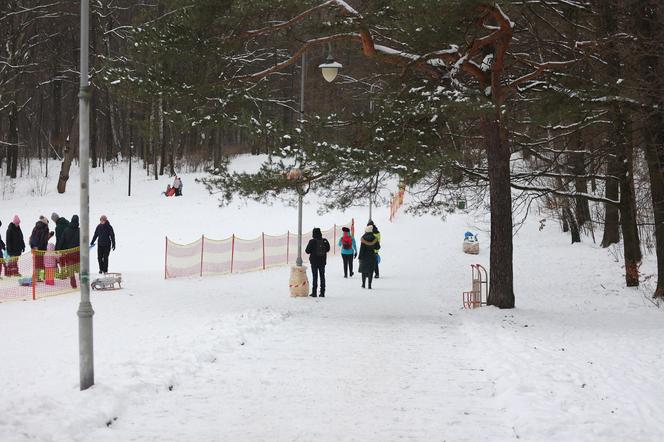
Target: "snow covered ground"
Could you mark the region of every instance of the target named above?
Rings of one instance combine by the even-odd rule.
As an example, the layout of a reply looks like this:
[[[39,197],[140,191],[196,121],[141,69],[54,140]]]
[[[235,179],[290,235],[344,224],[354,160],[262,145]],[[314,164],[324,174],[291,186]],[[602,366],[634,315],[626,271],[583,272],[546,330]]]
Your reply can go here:
[[[288,298],[288,268],[202,279],[163,280],[163,235],[186,242],[205,235],[222,238],[232,233],[247,237],[295,229],[296,210],[278,203],[270,207],[252,203],[222,208],[188,175],[184,175],[184,197],[167,199],[159,195],[169,181],[136,178],[131,199],[126,196],[126,175],[119,169],[95,178],[91,196],[93,226],[101,213],[107,214],[118,236],[118,249],[110,257],[110,270],[124,272],[127,287],[119,292],[93,293],[96,385],[83,393],[78,390],[77,293],[34,301],[0,303],[0,441],[167,441],[276,440],[280,441],[501,440],[564,441],[660,441],[664,426],[663,313],[644,299],[644,291],[623,288],[622,268],[608,251],[586,242],[572,246],[551,221],[541,232],[534,216],[515,237],[516,310],[461,310],[461,291],[470,289],[470,263],[488,264],[487,234],[481,233],[482,251],[478,257],[461,254],[462,232],[477,225],[469,214],[416,218],[400,214],[394,223],[387,222],[387,208],[375,217],[383,236],[381,275],[371,291],[361,289],[358,276],[344,280],[340,257],[328,261],[328,298]],[[35,195],[20,186],[10,198],[1,201],[0,217],[5,225],[16,211],[30,228],[38,216],[56,211],[67,218],[77,211],[78,193]],[[317,216],[312,196],[305,210],[305,229],[367,218],[366,208]]]

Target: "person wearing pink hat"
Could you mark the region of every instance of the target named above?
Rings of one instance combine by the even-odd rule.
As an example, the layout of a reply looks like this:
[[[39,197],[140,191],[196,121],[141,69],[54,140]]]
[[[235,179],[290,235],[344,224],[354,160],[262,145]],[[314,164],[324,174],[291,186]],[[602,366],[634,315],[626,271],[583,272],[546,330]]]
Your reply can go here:
[[[20,218],[15,214],[12,221],[9,225],[6,232],[6,248],[9,259],[6,265],[5,272],[6,276],[20,276],[18,265],[18,260],[20,256],[25,250],[25,244],[23,234],[20,227]]]

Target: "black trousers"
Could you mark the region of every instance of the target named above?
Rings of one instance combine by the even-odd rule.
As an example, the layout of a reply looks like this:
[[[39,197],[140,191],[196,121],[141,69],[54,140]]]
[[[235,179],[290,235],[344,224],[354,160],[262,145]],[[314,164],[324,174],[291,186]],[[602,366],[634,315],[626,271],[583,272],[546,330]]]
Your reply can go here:
[[[372,286],[371,288],[373,277],[373,272],[369,272],[371,273],[362,273],[362,287],[365,287],[365,283],[368,277],[368,286],[371,290]]]
[[[109,272],[108,271],[109,260],[109,256],[111,249],[111,245],[98,245],[98,255],[99,271],[105,273]]]
[[[312,275],[313,279],[312,284],[312,293],[316,293],[318,286],[318,279],[320,274],[320,281],[321,293],[325,292],[326,285],[325,276],[325,265],[310,263],[311,265]]]
[[[353,254],[342,254],[343,263],[344,271],[344,277],[347,277],[349,271],[351,276],[353,275]]]

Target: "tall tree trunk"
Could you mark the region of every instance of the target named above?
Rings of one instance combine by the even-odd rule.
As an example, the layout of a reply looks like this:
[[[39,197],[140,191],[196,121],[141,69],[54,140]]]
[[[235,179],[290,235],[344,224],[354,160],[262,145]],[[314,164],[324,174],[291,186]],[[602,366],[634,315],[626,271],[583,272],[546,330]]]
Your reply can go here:
[[[9,111],[9,117],[8,140],[9,146],[7,146],[7,176],[13,178],[17,178],[18,152],[18,111],[15,102],[11,103]]]
[[[106,154],[105,157],[106,161],[110,161],[114,158],[115,152],[115,147],[113,138],[112,109],[110,92],[108,87],[105,87],[105,96],[107,108],[106,109],[106,116],[105,139]]]
[[[623,241],[626,283],[628,287],[639,285],[639,268],[642,257],[636,215],[636,208],[633,172],[633,145],[626,140],[625,133],[628,126],[623,112],[620,108],[614,118],[614,126],[617,130],[615,134],[617,146],[619,170],[620,206],[619,204],[621,226]]]
[[[563,211],[565,215],[565,218],[568,222],[571,235],[571,242],[572,244],[581,242],[579,227],[577,220],[575,218],[574,214],[570,208],[568,202],[564,202]]]
[[[97,131],[98,126],[97,117],[97,101],[96,94],[92,88],[92,91],[90,101],[90,111],[91,115],[90,122],[90,148],[91,168],[98,168],[98,154]]]
[[[2,172],[2,168],[6,150],[6,146],[5,146],[0,145],[0,173]],[[2,140],[3,136],[3,127],[2,114],[0,111],[0,140]]]
[[[58,181],[57,185],[57,189],[58,193],[62,194],[66,192],[66,187],[69,176],[71,166],[74,156],[74,150],[70,146],[69,140],[67,140],[64,147],[64,157],[62,163]]]
[[[661,121],[655,127],[651,126],[656,122],[649,122],[651,130],[656,131],[655,140],[646,140],[646,156],[648,165],[654,216],[655,229],[657,268],[658,277],[656,289],[654,295],[655,298],[664,298],[664,118],[660,118]]]
[[[569,232],[570,228],[567,213],[564,209],[565,208],[561,208],[561,212],[562,228],[563,232],[565,233]]]
[[[575,199],[575,210],[576,220],[579,226],[583,226],[591,219],[588,199],[578,195]],[[586,175],[587,173],[585,161],[585,153],[581,151],[584,147],[580,141],[580,135],[577,134],[578,142],[575,147],[579,152],[572,154],[573,170],[575,175],[582,176]],[[579,194],[586,194],[588,191],[586,178],[575,178],[575,191]]]
[[[619,207],[614,204],[604,203],[605,209],[604,231],[601,246],[605,248],[613,244],[617,244],[620,240],[620,230]],[[619,201],[619,183],[614,179],[610,179],[606,181],[605,194],[606,198],[616,201]],[[607,167],[607,175],[617,177],[621,171],[615,155],[611,155]]]
[[[159,102],[158,111],[159,119],[158,126],[159,134],[160,154],[161,158],[160,159],[159,175],[164,175],[165,165],[167,161],[166,148],[165,128],[164,115],[164,110],[163,99],[160,95]]]
[[[664,37],[664,27],[661,22],[663,13],[661,3],[654,4],[646,1],[640,1],[639,9],[635,15],[635,33],[641,37],[641,44],[645,44],[648,49],[644,49],[639,64],[640,79],[644,93],[644,101],[649,105],[643,129],[644,146],[649,175],[655,227],[654,231],[656,243],[657,273],[657,284],[654,295],[655,298],[664,299],[664,84],[662,80],[664,73],[664,64],[659,60],[660,56],[652,47],[657,47]]]
[[[627,286],[639,286],[639,275],[638,270],[642,259],[636,216],[636,210],[633,171],[633,145],[626,138],[626,132],[628,128],[628,119],[621,104],[615,103],[609,108],[613,123],[611,137],[616,158],[617,174],[619,181],[620,203],[619,207],[621,228],[623,240],[623,250],[625,265],[625,277]],[[623,59],[616,45],[615,34],[618,30],[617,16],[620,8],[614,1],[602,1],[600,5],[600,12],[599,16],[601,29],[607,38],[607,71],[611,80],[609,83],[615,85],[622,76]],[[618,94],[616,87],[611,91]]]
[[[43,116],[44,100],[44,96],[43,92],[41,88],[39,88],[39,106],[38,127],[36,131],[37,133],[38,156],[40,163],[44,156],[42,150],[43,150],[42,141],[42,135],[41,133],[43,129]],[[48,149],[45,156],[46,158],[46,162],[48,163],[49,154],[48,156]]]
[[[63,142],[62,119],[62,81],[58,79],[60,73],[54,73],[54,80],[52,84],[53,102],[53,123],[51,135],[51,144],[55,150],[52,154],[53,159],[57,159],[59,154],[61,157],[63,153]]]
[[[482,115],[482,130],[486,144],[488,159],[488,170],[490,190],[491,233],[490,256],[490,290],[486,304],[496,306],[500,308],[513,308],[515,304],[515,298],[513,288],[513,261],[512,214],[510,176],[510,150],[506,134],[501,125],[499,112],[495,111],[492,115]]]

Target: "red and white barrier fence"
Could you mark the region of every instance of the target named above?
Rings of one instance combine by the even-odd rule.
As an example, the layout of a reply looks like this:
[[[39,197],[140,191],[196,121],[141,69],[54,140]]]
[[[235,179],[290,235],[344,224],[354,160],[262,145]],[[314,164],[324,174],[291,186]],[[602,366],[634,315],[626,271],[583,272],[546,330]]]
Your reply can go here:
[[[289,232],[282,235],[274,236],[262,233],[260,237],[250,240],[242,239],[234,235],[221,241],[208,238],[203,235],[200,239],[188,244],[179,244],[165,238],[165,260],[164,275],[165,279],[180,277],[217,275],[255,271],[295,263],[297,255],[297,233]],[[338,248],[337,243],[342,234],[342,227],[349,227],[354,234],[354,218],[350,223],[342,225],[335,224],[332,228],[322,231],[322,235],[330,242],[332,254],[336,254]],[[311,231],[303,233],[303,248],[311,236]]]

